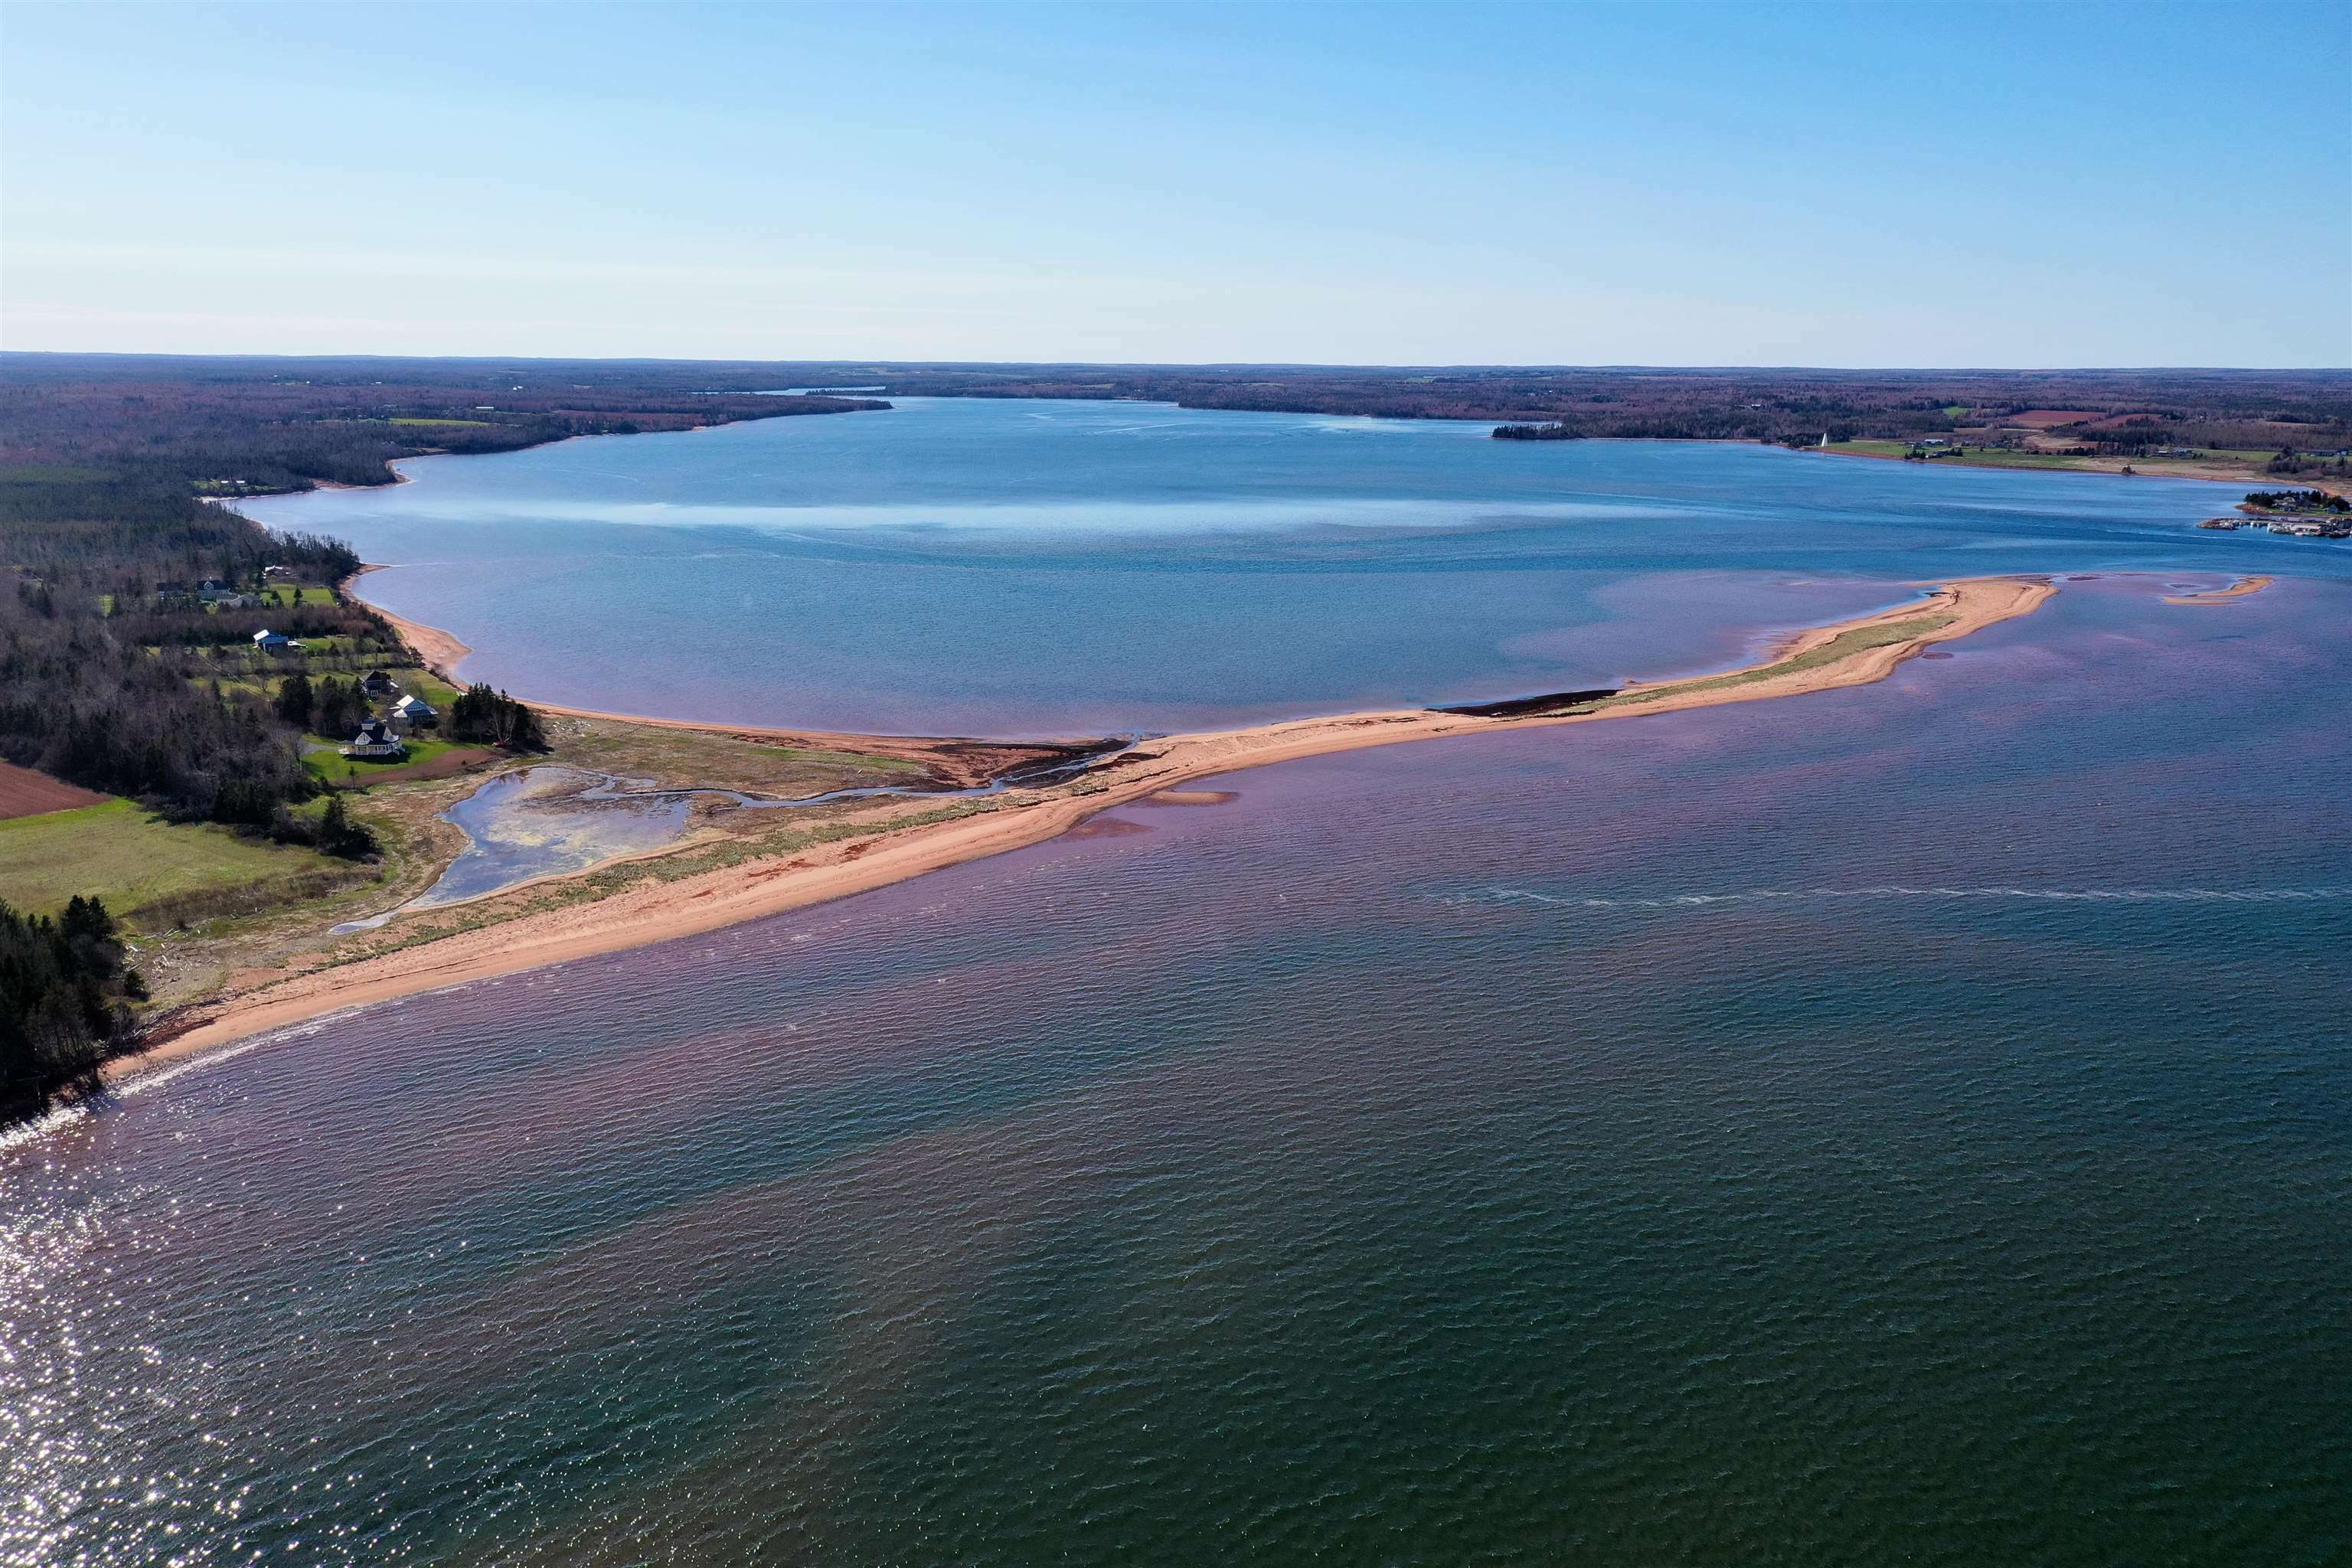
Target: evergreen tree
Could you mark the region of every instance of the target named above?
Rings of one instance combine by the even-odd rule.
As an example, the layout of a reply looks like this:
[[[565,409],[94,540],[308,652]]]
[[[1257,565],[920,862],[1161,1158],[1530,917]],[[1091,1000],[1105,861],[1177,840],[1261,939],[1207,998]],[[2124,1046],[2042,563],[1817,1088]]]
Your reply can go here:
[[[275,701],[276,711],[280,719],[299,729],[309,729],[315,705],[314,688],[306,673],[298,672],[288,677],[281,684]]]

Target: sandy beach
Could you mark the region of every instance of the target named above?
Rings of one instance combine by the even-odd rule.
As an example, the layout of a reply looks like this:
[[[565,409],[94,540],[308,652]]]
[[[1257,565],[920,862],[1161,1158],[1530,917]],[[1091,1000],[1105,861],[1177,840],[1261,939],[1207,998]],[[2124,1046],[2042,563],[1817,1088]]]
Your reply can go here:
[[[693,935],[874,889],[1048,840],[1113,807],[1171,794],[1168,804],[1209,804],[1180,786],[1205,776],[1333,752],[1501,730],[1594,723],[1672,710],[1782,698],[1881,681],[1922,650],[2035,610],[2055,591],[2045,580],[1999,576],[1951,582],[1897,609],[1801,633],[1757,664],[1718,675],[1628,687],[1624,694],[1658,696],[1588,711],[1495,719],[1416,709],[1377,710],[1160,737],[1096,765],[1072,785],[1022,793],[985,814],[845,839],[787,858],[756,860],[671,881],[638,885],[593,903],[546,911],[366,960],[287,977],[215,1003],[173,1037],[123,1068],[133,1073],[276,1028],[386,1000]],[[1782,670],[1848,634],[1916,622],[1899,638]],[[436,660],[464,646],[444,633],[388,616]],[[870,737],[834,737],[872,751]]]

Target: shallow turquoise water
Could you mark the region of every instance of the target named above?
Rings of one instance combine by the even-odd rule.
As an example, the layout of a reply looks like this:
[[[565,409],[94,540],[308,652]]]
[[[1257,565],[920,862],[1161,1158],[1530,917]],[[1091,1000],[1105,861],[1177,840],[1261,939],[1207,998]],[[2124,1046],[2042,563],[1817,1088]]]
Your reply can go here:
[[[1642,442],[1499,443],[1481,425],[1189,411],[1154,405],[914,399],[888,412],[760,422],[687,434],[576,440],[518,454],[408,463],[412,484],[244,502],[265,521],[351,537],[370,561],[398,563],[362,583],[387,608],[454,631],[476,649],[466,673],[551,701],[688,718],[918,732],[1034,734],[1167,730],[1410,701],[1465,700],[1621,683],[1736,662],[1764,635],[1898,602],[1920,578],[1996,571],[2292,571],[2352,576],[2352,547],[2194,530],[2243,490],[2191,481],[2011,472],[1834,458],[1753,446]]]
[[[1868,689],[1361,753],[1232,775],[1228,806],[1122,810],[1113,828],[726,933],[333,1019],[158,1082],[0,1155],[0,1558],[39,1563],[2337,1563],[2352,1550],[2352,1007],[2350,588],[2302,579],[2220,608],[2164,607],[2147,579],[2105,578]]]

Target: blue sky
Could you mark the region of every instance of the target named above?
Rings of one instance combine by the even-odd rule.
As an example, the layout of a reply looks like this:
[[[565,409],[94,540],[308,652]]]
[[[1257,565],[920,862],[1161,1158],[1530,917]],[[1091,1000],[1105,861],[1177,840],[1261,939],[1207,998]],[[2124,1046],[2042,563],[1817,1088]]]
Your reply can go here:
[[[0,16],[0,337],[9,348],[822,358],[1898,365],[2352,364],[2352,5],[9,5]]]

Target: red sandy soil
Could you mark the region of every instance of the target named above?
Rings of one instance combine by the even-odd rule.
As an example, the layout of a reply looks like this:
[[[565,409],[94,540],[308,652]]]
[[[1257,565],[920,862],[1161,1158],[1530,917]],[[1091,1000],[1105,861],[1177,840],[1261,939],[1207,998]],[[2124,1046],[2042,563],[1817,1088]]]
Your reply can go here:
[[[100,804],[111,797],[76,786],[41,773],[0,762],[0,820],[37,815]]]

